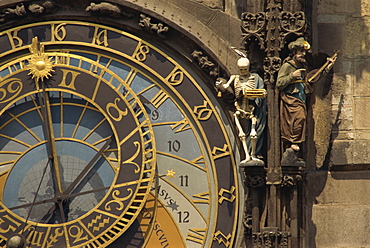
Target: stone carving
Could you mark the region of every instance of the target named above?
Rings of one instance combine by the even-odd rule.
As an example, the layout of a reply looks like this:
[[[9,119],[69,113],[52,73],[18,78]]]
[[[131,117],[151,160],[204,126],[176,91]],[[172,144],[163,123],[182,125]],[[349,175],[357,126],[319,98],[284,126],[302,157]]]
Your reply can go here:
[[[106,16],[117,18],[124,16],[128,17],[132,17],[133,16],[129,14],[122,11],[120,7],[114,4],[113,4],[106,2],[97,3],[91,2],[89,6],[85,9],[87,13],[88,12],[91,12],[92,14]]]
[[[157,34],[159,37],[164,38],[169,29],[169,27],[164,25],[163,23],[153,23],[151,22],[151,18],[147,16],[144,14],[140,14],[140,19],[138,25],[146,30]]]
[[[248,176],[248,182],[250,187],[255,188],[265,186],[266,181],[265,178],[266,177],[260,176],[253,176],[253,177],[248,175],[247,178]]]
[[[302,11],[298,11],[294,13],[293,13],[286,11],[282,11],[280,14],[280,22],[282,31],[280,33],[282,41],[283,39],[284,41],[286,37],[291,34],[297,34],[306,29],[306,24],[305,13]],[[285,43],[281,43],[281,48],[283,48],[284,44]]]
[[[289,43],[288,47],[291,53],[279,70],[276,86],[280,91],[280,133],[283,144],[284,152],[289,148],[297,152],[300,150],[300,145],[305,141],[306,135],[306,119],[307,117],[306,102],[307,95],[312,92],[312,83],[322,80],[328,73],[333,66],[336,59],[328,58],[328,63],[321,72],[312,77],[308,73],[307,63],[305,59],[305,55],[310,47],[310,45],[302,36],[295,41]]]
[[[238,133],[239,138],[243,146],[245,157],[240,163],[240,166],[249,166],[264,165],[264,162],[259,158],[257,156],[261,150],[263,141],[262,137],[266,121],[266,104],[265,100],[266,92],[262,79],[258,74],[249,72],[250,65],[249,58],[243,57],[236,62],[239,70],[240,75],[231,75],[230,79],[226,82],[223,80],[216,80],[215,86],[218,91],[229,94],[232,93],[234,96],[234,103],[235,107],[234,118]]]
[[[203,55],[203,52],[196,50],[191,54],[192,57],[198,61],[198,63],[202,69],[206,71],[210,76],[217,77],[218,75],[218,69],[216,65],[211,61],[209,60],[208,56]]]
[[[243,32],[243,38],[244,42],[249,42],[251,39],[253,37],[257,39],[261,49],[265,49],[264,36],[265,35],[264,31],[266,24],[266,15],[264,12],[260,12],[255,14],[252,13],[244,12],[241,16],[242,25],[241,25]]]
[[[283,178],[281,186],[284,187],[289,187],[294,186],[301,182],[302,182],[302,176],[300,175],[284,175]]]
[[[256,248],[288,248],[289,246],[289,239],[291,235],[291,233],[278,231],[277,228],[265,228],[263,229],[267,229],[262,232],[258,233],[253,233],[253,247]]]
[[[14,8],[8,8],[0,10],[0,22],[5,22],[14,18],[26,16],[27,13],[30,13],[34,15],[48,14],[52,13],[55,9],[57,5],[52,1],[49,0],[45,1],[31,2],[27,7],[22,3],[17,4]]]
[[[252,214],[252,200],[251,198],[247,198],[246,201],[243,222],[243,224],[247,232],[253,231],[252,230],[252,223],[253,219]]]
[[[20,3],[16,5],[15,8],[7,8],[0,11],[0,22],[4,22],[9,19],[11,19],[15,17],[19,17],[24,16],[26,15],[26,11],[25,7],[23,3]]]
[[[52,13],[55,8],[55,3],[51,1],[45,1],[41,3],[31,3],[28,8],[31,13],[35,15],[38,15]]]

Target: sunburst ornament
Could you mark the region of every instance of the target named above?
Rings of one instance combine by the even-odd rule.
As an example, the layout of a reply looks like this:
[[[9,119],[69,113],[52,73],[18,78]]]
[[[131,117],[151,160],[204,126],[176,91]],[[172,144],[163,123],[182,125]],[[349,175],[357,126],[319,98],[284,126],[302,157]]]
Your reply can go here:
[[[30,59],[28,60],[29,64],[28,67],[30,71],[27,75],[32,75],[32,79],[34,79],[36,83],[40,80],[44,81],[44,78],[48,78],[53,75],[51,74],[54,70],[53,69],[53,63],[46,53],[44,53],[44,45],[38,42],[38,37],[34,37],[32,40],[32,44],[30,45],[29,49],[32,55]]]

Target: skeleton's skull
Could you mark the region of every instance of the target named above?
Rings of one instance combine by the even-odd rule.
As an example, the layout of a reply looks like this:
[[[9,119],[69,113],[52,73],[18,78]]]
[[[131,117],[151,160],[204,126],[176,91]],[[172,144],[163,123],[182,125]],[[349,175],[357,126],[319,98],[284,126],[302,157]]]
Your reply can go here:
[[[238,70],[239,68],[240,75],[247,75],[249,72],[250,62],[248,58],[240,58],[237,62]]]

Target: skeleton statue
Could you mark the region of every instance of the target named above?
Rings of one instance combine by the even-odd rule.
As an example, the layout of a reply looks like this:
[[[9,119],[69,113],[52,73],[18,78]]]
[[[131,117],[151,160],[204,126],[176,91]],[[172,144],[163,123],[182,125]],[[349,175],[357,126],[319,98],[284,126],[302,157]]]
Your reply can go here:
[[[245,57],[238,59],[237,64],[240,75],[232,75],[228,81],[220,79],[216,81],[215,86],[218,91],[228,94],[233,94],[234,98],[235,111],[233,115],[238,132],[239,139],[241,140],[245,154],[245,159],[240,162],[240,166],[257,165],[264,163],[257,156],[261,149],[263,141],[262,136],[266,121],[266,104],[265,100],[266,94],[262,78],[258,74],[249,72],[250,62],[248,58]]]

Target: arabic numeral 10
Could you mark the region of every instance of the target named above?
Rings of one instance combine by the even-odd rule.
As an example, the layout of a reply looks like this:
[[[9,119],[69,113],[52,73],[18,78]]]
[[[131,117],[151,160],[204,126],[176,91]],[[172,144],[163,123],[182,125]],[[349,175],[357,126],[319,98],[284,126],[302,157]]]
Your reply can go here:
[[[172,151],[178,152],[180,150],[181,146],[180,142],[177,140],[173,140],[175,141],[169,141],[167,142],[169,146],[169,152],[173,152]]]

